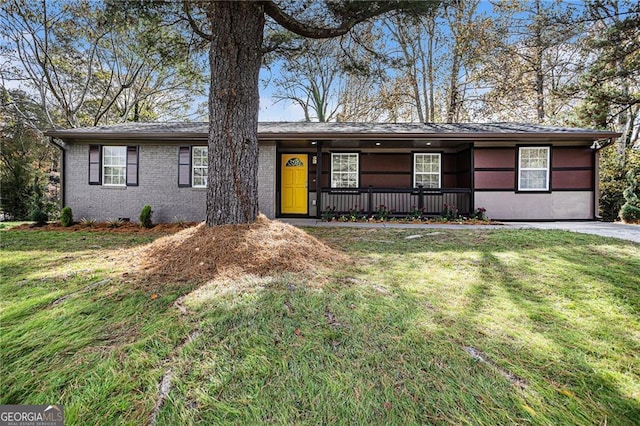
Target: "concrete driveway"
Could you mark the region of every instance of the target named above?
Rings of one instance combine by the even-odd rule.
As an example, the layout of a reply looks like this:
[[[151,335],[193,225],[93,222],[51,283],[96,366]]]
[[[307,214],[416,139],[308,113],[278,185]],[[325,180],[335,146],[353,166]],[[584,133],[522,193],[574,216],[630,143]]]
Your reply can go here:
[[[510,222],[504,224],[510,227],[524,229],[556,229],[615,238],[627,240],[640,243],[640,225],[632,225],[620,223],[616,223],[592,221],[586,221],[582,222]]]
[[[324,222],[314,219],[301,219],[281,218],[280,221],[297,226],[332,227],[385,228],[420,229],[487,229],[491,230],[510,229],[554,229],[616,238],[630,241],[640,243],[640,225],[631,225],[619,223],[600,222],[596,221],[564,222],[504,222],[499,225],[467,225],[445,224],[407,224],[387,222],[383,223],[333,222]]]

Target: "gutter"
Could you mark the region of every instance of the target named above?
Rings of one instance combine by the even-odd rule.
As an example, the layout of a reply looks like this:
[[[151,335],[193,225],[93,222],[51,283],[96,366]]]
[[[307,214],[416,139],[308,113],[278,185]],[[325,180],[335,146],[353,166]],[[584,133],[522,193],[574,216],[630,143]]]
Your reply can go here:
[[[65,143],[59,139],[57,140],[61,142],[57,142],[55,136],[49,136],[49,142],[60,150],[61,155],[60,166],[60,207],[61,209],[65,207],[65,185],[66,153]]]

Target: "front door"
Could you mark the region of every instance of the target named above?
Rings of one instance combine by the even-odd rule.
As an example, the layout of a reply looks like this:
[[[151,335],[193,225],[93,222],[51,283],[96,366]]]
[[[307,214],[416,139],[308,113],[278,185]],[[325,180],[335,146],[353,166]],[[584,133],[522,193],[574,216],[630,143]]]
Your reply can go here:
[[[308,214],[308,191],[307,187],[308,173],[308,154],[282,154],[281,159],[281,214]]]

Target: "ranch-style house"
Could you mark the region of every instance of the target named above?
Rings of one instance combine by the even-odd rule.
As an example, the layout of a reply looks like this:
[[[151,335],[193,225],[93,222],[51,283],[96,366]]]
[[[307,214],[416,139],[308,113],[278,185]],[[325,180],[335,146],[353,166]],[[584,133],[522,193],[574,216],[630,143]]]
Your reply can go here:
[[[615,132],[514,123],[467,124],[396,123],[341,123],[270,122],[258,124],[259,153],[258,178],[260,211],[268,217],[303,217],[320,218],[324,210],[374,212],[383,205],[397,215],[420,211],[428,215],[440,215],[445,204],[456,208],[463,216],[483,207],[490,218],[500,220],[593,220],[598,216],[598,152],[620,134]],[[202,221],[205,217],[208,170],[208,123],[128,123],[116,125],[48,131],[46,135],[62,150],[62,204],[71,207],[75,216],[103,220],[121,218],[136,220],[144,204],[152,205],[155,222]]]

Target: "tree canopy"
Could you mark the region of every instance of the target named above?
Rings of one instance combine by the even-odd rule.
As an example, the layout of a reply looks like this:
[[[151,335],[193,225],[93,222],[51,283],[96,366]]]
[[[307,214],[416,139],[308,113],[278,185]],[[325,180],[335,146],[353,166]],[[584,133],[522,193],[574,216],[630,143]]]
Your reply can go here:
[[[209,187],[207,191],[207,224],[252,222],[257,214],[257,125],[259,105],[259,74],[265,66],[278,71],[268,84],[278,87],[273,99],[298,104],[308,121],[520,121],[614,129],[623,132],[617,148],[617,161],[624,169],[628,147],[637,146],[640,129],[640,5],[630,0],[590,0],[582,4],[551,0],[504,0],[489,3],[476,0],[408,1],[309,0],[244,2],[135,0],[92,2],[81,0],[29,2],[25,0],[8,0],[0,4],[0,79],[6,99],[30,98],[31,102],[12,102],[12,110],[36,136],[44,127],[71,127],[134,121],[188,120],[195,116],[209,116]],[[208,93],[208,111],[198,110],[197,99]],[[42,113],[37,120],[23,108],[39,107]]]

